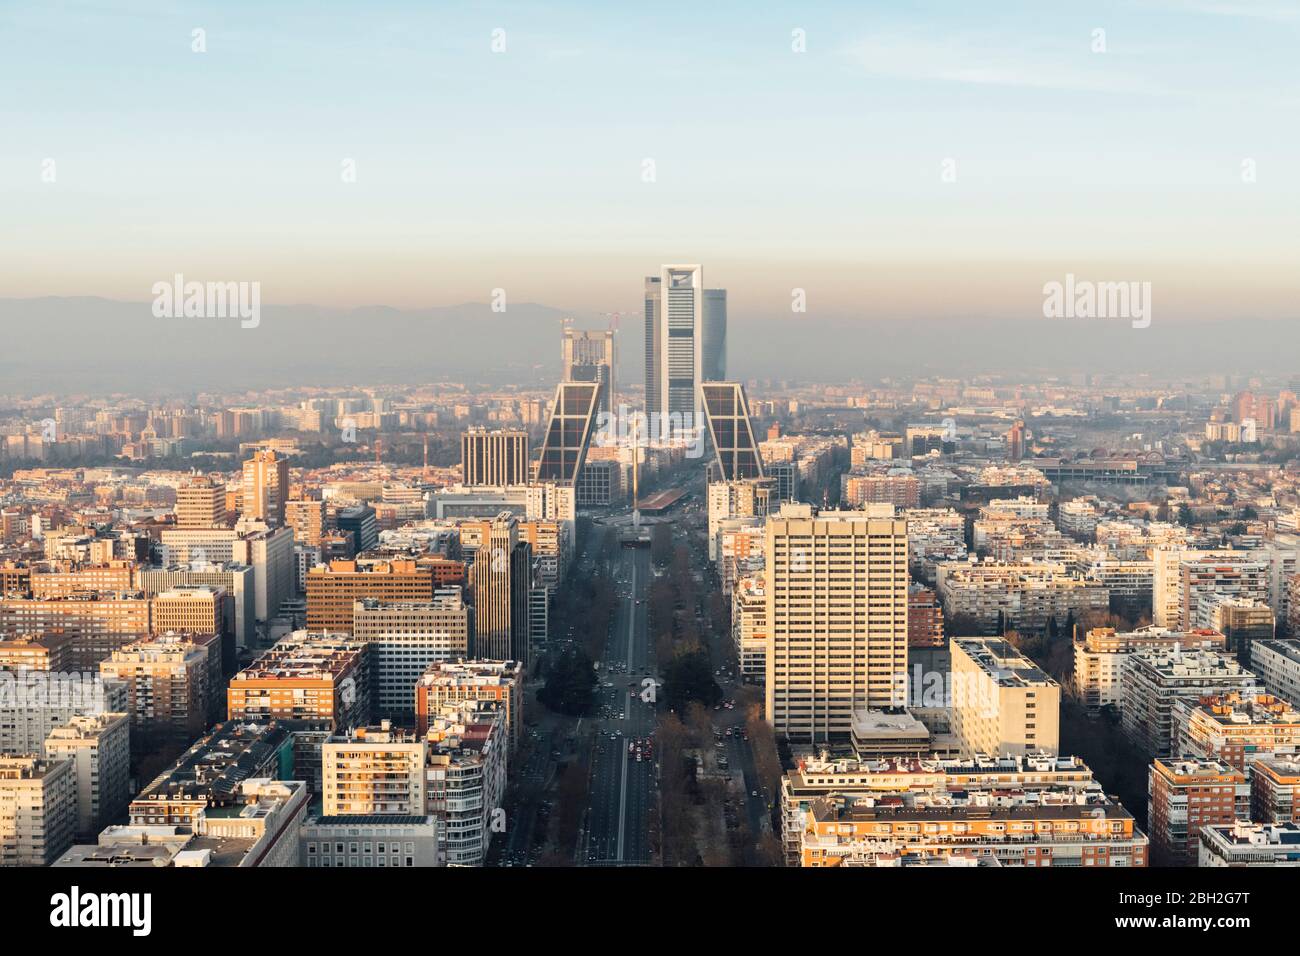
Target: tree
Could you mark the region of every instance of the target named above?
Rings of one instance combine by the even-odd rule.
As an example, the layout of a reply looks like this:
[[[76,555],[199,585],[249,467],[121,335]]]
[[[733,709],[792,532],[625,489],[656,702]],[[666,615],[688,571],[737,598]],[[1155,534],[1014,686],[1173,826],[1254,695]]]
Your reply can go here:
[[[677,654],[664,669],[664,694],[670,708],[681,713],[691,701],[698,701],[711,706],[721,699],[722,693],[713,676],[708,655],[702,648]]]
[[[567,649],[551,662],[545,684],[538,693],[538,699],[552,710],[571,716],[582,716],[589,712],[594,702],[597,678],[592,659],[583,648],[576,646]]]
[[[667,524],[655,524],[651,530],[651,558],[658,567],[666,567],[673,554],[673,548],[671,530]]]

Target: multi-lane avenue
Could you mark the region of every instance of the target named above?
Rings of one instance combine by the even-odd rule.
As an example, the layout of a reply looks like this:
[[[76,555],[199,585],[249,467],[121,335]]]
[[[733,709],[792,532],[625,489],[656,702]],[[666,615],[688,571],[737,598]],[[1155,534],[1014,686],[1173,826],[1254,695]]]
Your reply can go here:
[[[599,670],[596,723],[597,732],[592,743],[590,796],[582,861],[587,865],[635,865],[651,863],[648,835],[649,813],[654,790],[656,754],[651,740],[654,728],[654,699],[658,681],[650,660],[646,596],[652,576],[648,548],[624,547],[620,555],[616,572],[620,594],[620,603]]]

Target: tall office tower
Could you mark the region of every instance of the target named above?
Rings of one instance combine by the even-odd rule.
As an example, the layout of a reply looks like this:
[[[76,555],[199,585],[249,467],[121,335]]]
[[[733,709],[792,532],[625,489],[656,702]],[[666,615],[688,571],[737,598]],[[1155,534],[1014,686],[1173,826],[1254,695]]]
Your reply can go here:
[[[795,742],[818,743],[849,740],[855,715],[865,710],[902,706],[906,699],[908,575],[906,522],[888,505],[870,506],[866,511],[814,513],[810,505],[786,503],[766,524],[767,621],[770,631],[766,676],[766,712],[776,732]]]
[[[520,539],[517,519],[508,513],[502,513],[492,522],[489,535],[476,552],[471,570],[475,634],[473,657],[497,660],[516,660],[526,667],[530,658],[528,644],[529,593],[531,586],[532,555],[530,544]]]
[[[617,365],[617,357],[615,349],[615,334],[612,330],[602,331],[575,330],[567,327],[563,330],[562,353],[562,381],[597,382],[601,386],[598,404],[598,411],[612,411],[616,406],[615,376]]]
[[[561,382],[557,388],[550,419],[547,426],[539,458],[536,478],[537,482],[557,482],[571,487],[575,485],[584,464],[589,444],[595,430],[600,390],[598,384],[589,382]]]
[[[702,381],[722,381],[726,379],[727,316],[726,289],[705,289],[703,298],[702,323]]]
[[[1014,462],[1019,461],[1024,458],[1026,433],[1024,420],[1016,420],[1006,434],[1006,452],[1008,460]]]
[[[665,265],[661,271],[661,313],[660,332],[657,348],[658,353],[660,434],[688,431],[699,424],[699,387],[703,379],[703,286],[702,267],[698,265]]]
[[[212,528],[225,526],[227,517],[225,487],[209,478],[201,477],[184,482],[177,490],[176,512],[176,528]]]
[[[644,290],[644,371],[645,411],[647,415],[658,411],[660,406],[659,377],[659,344],[662,321],[661,277],[656,276],[645,277]]]
[[[763,465],[755,439],[749,413],[749,406],[743,385],[732,382],[708,381],[701,384],[702,402],[711,442],[714,448],[723,481],[763,477]]]
[[[279,457],[273,449],[254,452],[252,459],[243,463],[242,513],[245,518],[264,521],[277,526],[283,525],[285,518],[285,506],[289,493],[289,469],[287,459]]]
[[[501,430],[491,431],[481,428],[472,428],[463,433],[461,463],[463,484],[467,486],[505,486],[527,484],[529,477],[529,444],[527,432],[522,430]]]
[[[704,381],[726,379],[726,291],[703,289],[702,267],[698,265],[664,265],[659,277],[647,277],[645,282],[646,412],[661,416],[660,435],[670,426],[683,430],[701,426],[699,384]],[[671,413],[680,417],[676,420],[666,417]]]

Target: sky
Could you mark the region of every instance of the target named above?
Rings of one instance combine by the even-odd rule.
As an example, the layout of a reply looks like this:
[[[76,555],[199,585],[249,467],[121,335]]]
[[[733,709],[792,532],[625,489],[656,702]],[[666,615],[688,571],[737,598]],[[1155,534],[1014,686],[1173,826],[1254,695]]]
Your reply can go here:
[[[590,314],[639,311],[642,278],[666,262],[703,262],[706,285],[728,288],[731,316],[789,314],[794,289],[804,289],[809,314],[845,319],[1027,318],[1041,310],[1043,283],[1065,277],[1151,282],[1159,321],[1296,318],[1300,205],[1300,0],[1066,0],[852,3],[306,2],[192,2],[0,0],[0,297],[89,296],[146,301],[157,280],[260,281],[263,303],[419,308],[488,301],[492,294]],[[201,28],[206,52],[192,50]]]

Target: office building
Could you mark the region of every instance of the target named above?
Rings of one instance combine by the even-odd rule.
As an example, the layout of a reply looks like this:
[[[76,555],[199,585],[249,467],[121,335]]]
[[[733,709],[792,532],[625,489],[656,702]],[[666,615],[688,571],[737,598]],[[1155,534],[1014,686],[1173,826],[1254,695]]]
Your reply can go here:
[[[307,622],[309,630],[350,633],[353,626],[356,601],[369,599],[383,603],[429,602],[434,596],[434,569],[430,564],[414,559],[392,559],[372,562],[335,561],[312,568],[307,575]]]
[[[724,290],[704,290],[701,265],[664,265],[658,278],[647,278],[645,292],[647,413],[660,419],[661,436],[702,427],[699,386],[705,381],[726,379],[726,299]]]
[[[544,434],[535,477],[537,482],[554,482],[571,489],[576,485],[581,474],[591,440],[596,431],[598,409],[601,392],[599,385],[591,382],[560,382],[557,387],[549,419]]]
[[[705,381],[701,385],[701,405],[708,428],[709,439],[713,447],[719,477],[725,482],[764,477],[763,464],[754,435],[745,389],[739,382]]]
[[[483,428],[471,428],[462,435],[461,450],[461,464],[462,482],[465,487],[523,485],[529,481],[530,452],[528,434],[523,430],[487,430]]]
[[[518,520],[508,514],[501,514],[492,522],[487,537],[475,553],[470,575],[474,608],[474,633],[473,656],[495,660],[519,660],[526,666],[531,657],[529,646],[529,593],[532,588],[532,557],[530,544],[520,538]]]
[[[777,516],[768,517],[766,537],[767,624],[770,629],[766,675],[766,713],[778,735],[811,744],[848,739],[856,711],[902,706],[907,696],[907,526],[885,505],[872,512],[816,512],[808,505],[784,504]]]
[[[299,866],[313,868],[410,868],[439,866],[439,824],[436,817],[426,814],[404,815],[392,814],[320,816],[305,820],[299,835]]]
[[[459,587],[440,589],[432,601],[391,603],[365,599],[354,604],[353,636],[369,646],[371,689],[377,714],[392,719],[406,719],[414,714],[414,689],[431,664],[469,657],[469,611]]]
[[[597,408],[598,412],[611,412],[618,407],[615,379],[617,367],[616,338],[614,330],[598,331],[575,330],[567,326],[563,329],[562,352],[562,381],[597,382],[600,386]]]

